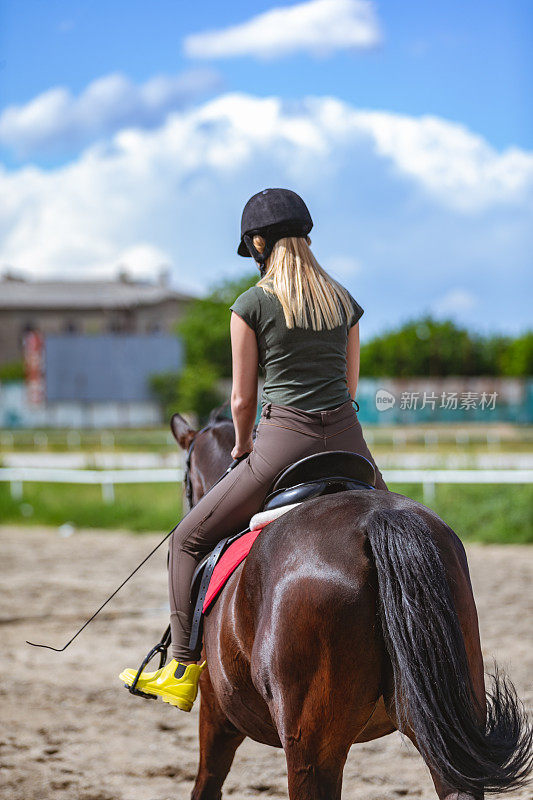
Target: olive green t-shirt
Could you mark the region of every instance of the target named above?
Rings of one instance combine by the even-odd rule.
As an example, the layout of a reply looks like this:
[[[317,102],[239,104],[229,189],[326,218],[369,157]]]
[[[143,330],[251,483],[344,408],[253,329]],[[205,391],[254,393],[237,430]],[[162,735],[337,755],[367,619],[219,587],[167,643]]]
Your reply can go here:
[[[348,388],[346,355],[348,331],[362,316],[363,310],[351,295],[353,313],[350,319],[330,330],[315,331],[311,328],[287,328],[282,306],[277,297],[258,286],[253,286],[238,297],[230,308],[248,324],[255,332],[258,345],[259,364],[265,371],[265,381],[261,398],[262,405],[267,402],[294,407],[309,411],[317,411],[335,407],[351,399]]]

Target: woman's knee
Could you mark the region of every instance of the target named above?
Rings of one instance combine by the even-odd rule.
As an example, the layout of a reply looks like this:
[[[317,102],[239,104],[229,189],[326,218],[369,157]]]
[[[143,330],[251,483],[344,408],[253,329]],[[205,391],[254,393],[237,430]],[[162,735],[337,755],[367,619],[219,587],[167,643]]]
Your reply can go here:
[[[197,522],[194,526],[184,525],[182,521],[177,527],[169,539],[169,552],[172,556],[180,552],[187,552],[193,555],[194,548],[191,545],[191,541],[196,533],[198,532],[200,526],[200,522]]]

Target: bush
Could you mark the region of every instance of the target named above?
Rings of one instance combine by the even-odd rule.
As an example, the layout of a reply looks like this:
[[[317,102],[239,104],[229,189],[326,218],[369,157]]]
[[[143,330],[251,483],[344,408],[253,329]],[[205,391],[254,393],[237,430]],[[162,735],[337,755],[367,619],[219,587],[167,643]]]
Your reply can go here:
[[[529,376],[533,375],[533,332],[529,332],[520,337],[509,341],[507,346],[500,355],[499,360],[500,371],[502,375],[511,376]]]
[[[533,374],[533,333],[528,333],[516,339],[499,335],[485,338],[457,326],[451,321],[438,321],[426,316],[418,320],[409,321],[401,327],[384,333],[361,346],[360,374],[364,376],[409,377],[443,377],[453,375],[475,376],[488,375],[527,376]]]
[[[0,365],[0,382],[19,382],[24,380],[25,374],[24,365],[22,361],[18,361],[14,362],[10,362]]]
[[[224,398],[216,387],[218,375],[210,364],[196,364],[185,367],[179,378],[176,405],[171,412],[177,411],[192,412],[196,414],[201,425],[205,422],[212,409],[222,403]]]
[[[197,416],[201,425],[207,418],[211,410],[222,403],[224,399],[217,387],[218,374],[210,364],[199,364],[186,366],[181,373],[164,373],[152,376],[150,382],[152,390],[162,407],[165,418],[169,420],[173,413],[177,411],[181,413],[192,413]]]

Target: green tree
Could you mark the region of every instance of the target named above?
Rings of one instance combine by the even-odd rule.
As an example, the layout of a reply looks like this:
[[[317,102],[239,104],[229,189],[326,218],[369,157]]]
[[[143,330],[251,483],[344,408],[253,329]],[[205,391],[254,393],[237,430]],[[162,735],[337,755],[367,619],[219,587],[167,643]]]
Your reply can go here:
[[[491,375],[498,375],[502,374],[501,365],[506,353],[513,341],[510,337],[502,335],[496,335],[483,338],[482,345],[483,354],[482,356],[484,368],[482,374]]]
[[[500,373],[505,376],[524,377],[533,375],[533,330],[513,340],[509,340],[507,346],[499,356],[499,360]]]
[[[212,409],[225,400],[216,386],[219,378],[230,378],[232,373],[229,327],[230,317],[229,307],[238,296],[257,282],[259,276],[256,272],[237,280],[225,280],[213,286],[206,297],[193,301],[175,328],[184,345],[185,365],[181,373],[171,372],[152,376],[150,383],[152,391],[162,406],[166,418],[176,411],[195,413],[203,424]]]
[[[361,376],[413,377],[420,376],[479,375],[500,375],[500,362],[513,363],[525,358],[517,355],[514,359],[505,356],[510,346],[510,340],[500,336],[485,338],[460,327],[448,320],[438,321],[427,316],[409,321],[399,328],[383,333],[361,347]]]
[[[230,312],[229,307],[238,295],[259,281],[259,273],[254,273],[237,280],[225,280],[214,286],[206,297],[194,301],[176,327],[176,331],[184,343],[186,365],[210,364],[220,376],[226,378],[231,377],[231,347],[229,335]]]
[[[192,364],[186,366],[180,375],[177,391],[177,405],[172,411],[182,409],[187,412],[195,412],[198,416],[201,423],[206,420],[211,410],[222,403],[224,398],[217,388],[217,382],[219,375],[210,364]]]
[[[211,410],[222,403],[224,398],[217,388],[218,373],[208,364],[187,365],[180,373],[169,372],[155,375],[150,380],[151,388],[162,407],[165,418],[169,420],[173,413],[177,411],[181,413],[196,413],[201,425],[205,422]]]

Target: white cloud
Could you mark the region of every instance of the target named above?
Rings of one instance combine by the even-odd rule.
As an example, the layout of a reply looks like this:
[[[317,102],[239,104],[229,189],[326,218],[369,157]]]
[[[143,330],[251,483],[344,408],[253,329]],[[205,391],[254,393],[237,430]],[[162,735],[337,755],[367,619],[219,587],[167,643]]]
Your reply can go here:
[[[398,170],[418,181],[431,193],[460,210],[475,210],[513,197],[518,198],[523,188],[531,185],[533,180],[533,154],[516,148],[509,148],[500,155],[480,136],[474,134],[463,125],[431,116],[416,118],[382,112],[361,112],[354,115],[355,124],[368,130],[374,138],[376,152],[391,159]]]
[[[120,272],[122,268],[128,275],[137,278],[152,278],[168,268],[172,260],[170,255],[155,245],[145,242],[138,242],[134,245],[126,247],[118,253],[112,252],[108,261],[101,264],[99,269],[93,269],[93,275],[99,272],[103,276],[108,275],[113,271]]]
[[[345,255],[331,255],[328,260],[327,270],[333,277],[342,282],[347,279],[355,277],[362,272],[363,267],[359,259],[353,256]]]
[[[373,1],[367,0],[309,0],[299,4],[274,8],[258,15],[244,23],[226,28],[187,36],[184,42],[185,55],[195,58],[228,58],[245,55],[261,58],[273,58],[299,52],[307,52],[317,56],[326,56],[337,50],[370,48],[377,45],[382,39]]]
[[[461,124],[432,116],[413,117],[389,112],[360,110],[333,97],[310,97],[297,102],[283,101],[276,97],[259,98],[237,93],[223,94],[200,106],[175,112],[171,109],[217,80],[213,73],[195,72],[171,78],[157,77],[137,87],[122,75],[110,75],[91,83],[77,99],[60,87],[42,94],[23,107],[6,109],[0,117],[0,143],[24,153],[77,144],[115,133],[110,145],[94,150],[107,164],[120,162],[119,153],[126,157],[131,148],[140,145],[150,151],[153,142],[162,159],[169,148],[178,162],[172,168],[182,172],[194,161],[197,166],[226,171],[257,152],[271,158],[275,146],[280,151],[276,157],[284,162],[293,178],[313,169],[316,179],[332,173],[349,154],[369,145],[377,157],[390,166],[391,174],[411,180],[428,194],[460,212],[475,212],[492,205],[520,199],[533,180],[533,153],[512,147],[500,153]],[[175,152],[174,143],[177,129],[190,131],[184,149]],[[171,114],[167,125],[161,124]]]
[[[313,98],[308,101],[310,110],[328,139],[340,145],[356,146],[358,136],[369,136],[375,153],[390,162],[397,173],[408,177],[441,202],[462,212],[474,212],[500,202],[519,200],[526,189],[533,187],[533,153],[510,147],[500,154],[485,140],[462,125],[433,116],[413,117],[390,112],[360,111],[334,98]]]
[[[432,311],[438,316],[454,317],[471,311],[477,304],[477,298],[469,291],[460,288],[456,288],[449,291],[442,297],[435,302],[432,307]]]
[[[440,307],[502,325],[502,300],[507,294],[513,320],[520,320],[518,308],[526,303],[527,254],[532,228],[526,201],[533,195],[533,154],[515,148],[500,152],[462,126],[432,117],[415,118],[391,113],[362,111],[333,98],[311,98],[295,103],[228,93],[194,108],[170,114],[158,129],[123,129],[109,141],[93,145],[67,165],[46,171],[33,166],[9,171],[0,167],[0,268],[9,267],[36,275],[111,275],[121,264],[137,275],[156,274],[163,264],[171,264],[177,283],[202,292],[214,279],[252,265],[236,257],[240,213],[247,198],[265,186],[289,186],[303,195],[314,217],[313,246],[320,262],[338,273],[367,311],[365,325],[379,319],[382,324],[441,297]],[[366,300],[376,294],[374,312]],[[469,306],[469,294],[478,304]]]
[[[12,106],[5,109],[0,116],[0,145],[11,149],[19,156],[60,152],[65,149],[72,150],[88,144],[96,138],[106,137],[127,126],[150,128],[160,124],[170,111],[184,107],[187,103],[205,93],[220,88],[220,80],[217,74],[209,69],[196,69],[174,76],[157,76],[138,86],[120,73],[106,75],[89,84],[80,95],[74,96],[67,88],[59,87],[48,90],[22,106]]]

